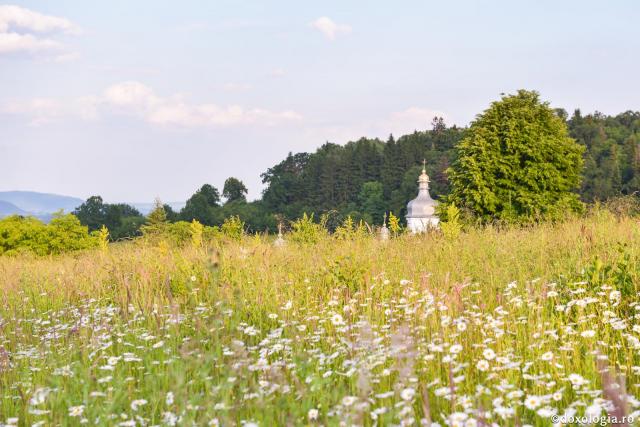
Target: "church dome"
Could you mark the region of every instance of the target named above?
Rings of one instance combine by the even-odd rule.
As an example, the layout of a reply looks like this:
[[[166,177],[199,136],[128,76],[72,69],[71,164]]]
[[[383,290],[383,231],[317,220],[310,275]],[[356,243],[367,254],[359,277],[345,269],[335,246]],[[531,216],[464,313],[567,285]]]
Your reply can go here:
[[[419,186],[418,196],[407,204],[407,218],[431,218],[435,216],[435,209],[437,202],[432,199],[429,193],[429,178],[424,167],[423,167],[422,172],[418,180]]]

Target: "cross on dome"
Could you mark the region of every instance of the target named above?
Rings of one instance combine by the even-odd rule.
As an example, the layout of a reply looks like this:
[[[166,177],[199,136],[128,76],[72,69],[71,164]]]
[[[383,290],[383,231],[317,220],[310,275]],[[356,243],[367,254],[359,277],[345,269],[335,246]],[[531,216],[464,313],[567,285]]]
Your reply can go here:
[[[428,189],[428,185],[430,181],[430,180],[429,176],[426,173],[426,161],[427,160],[423,159],[423,166],[421,175],[419,176],[418,183],[421,184],[426,184]]]

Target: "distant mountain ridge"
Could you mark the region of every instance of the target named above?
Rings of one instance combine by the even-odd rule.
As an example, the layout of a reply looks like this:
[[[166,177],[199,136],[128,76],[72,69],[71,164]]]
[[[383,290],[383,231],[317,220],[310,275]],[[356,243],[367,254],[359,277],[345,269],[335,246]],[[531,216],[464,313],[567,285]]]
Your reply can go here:
[[[34,216],[47,221],[51,218],[52,214],[62,209],[67,213],[72,212],[85,201],[80,198],[50,193],[43,193],[31,191],[0,191],[0,218],[6,216],[11,215]],[[148,214],[154,207],[154,202],[125,203],[136,208],[144,215]],[[184,208],[185,202],[168,202],[167,204],[177,211]]]
[[[32,214],[36,216],[53,213],[62,209],[66,212],[71,212],[84,201],[79,198],[48,193],[44,193],[28,191],[2,191],[0,194],[0,201],[8,202],[22,210],[27,214]]]

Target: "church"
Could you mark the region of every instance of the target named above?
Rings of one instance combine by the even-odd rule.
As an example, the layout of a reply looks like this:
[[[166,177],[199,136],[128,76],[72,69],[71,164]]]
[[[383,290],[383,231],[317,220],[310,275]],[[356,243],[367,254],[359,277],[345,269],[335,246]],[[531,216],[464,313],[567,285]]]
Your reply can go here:
[[[439,219],[434,212],[437,205],[436,201],[432,199],[429,193],[429,177],[426,173],[426,161],[423,161],[423,167],[422,172],[418,179],[418,193],[417,197],[409,202],[407,206],[407,217],[406,215],[407,226],[412,234],[422,233],[434,228],[438,228]]]

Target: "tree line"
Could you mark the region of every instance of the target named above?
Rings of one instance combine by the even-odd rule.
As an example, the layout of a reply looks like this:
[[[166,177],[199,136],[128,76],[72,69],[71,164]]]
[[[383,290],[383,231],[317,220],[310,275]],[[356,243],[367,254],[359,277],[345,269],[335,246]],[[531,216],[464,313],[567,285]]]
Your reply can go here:
[[[241,181],[232,177],[225,181],[222,193],[211,184],[204,184],[189,198],[181,211],[176,212],[168,205],[164,206],[168,221],[196,221],[209,226],[221,225],[226,217],[236,216],[242,220],[249,231],[277,230],[277,223],[302,217],[304,213],[329,213],[327,227],[334,228],[348,217],[371,224],[380,224],[385,214],[391,212],[403,219],[408,201],[415,197],[417,190],[416,181],[424,158],[431,181],[431,194],[436,199],[453,201],[464,205],[466,201],[452,193],[452,171],[465,153],[463,140],[475,147],[480,120],[496,130],[495,123],[502,123],[504,129],[494,136],[497,142],[494,160],[504,155],[505,134],[521,126],[522,122],[510,122],[504,117],[512,117],[509,108],[519,108],[525,121],[536,110],[536,123],[528,123],[541,128],[543,133],[532,133],[523,128],[514,133],[521,144],[515,153],[519,161],[524,161],[522,155],[535,146],[550,132],[560,141],[566,136],[582,147],[580,152],[571,151],[571,156],[578,155],[583,163],[568,171],[578,174],[558,187],[576,194],[576,199],[584,202],[603,201],[617,196],[635,194],[640,188],[640,112],[628,111],[611,117],[598,112],[585,115],[576,109],[571,116],[563,109],[551,109],[546,103],[541,105],[536,92],[521,91],[494,104],[469,127],[448,126],[442,118],[435,116],[429,128],[396,138],[391,134],[387,140],[364,138],[343,145],[327,142],[312,153],[289,153],[287,157],[260,175],[265,186],[261,199],[250,202],[246,200],[247,188]],[[145,219],[135,208],[121,204],[105,204],[99,196],[93,196],[73,212],[91,231],[106,225],[113,240],[137,235]],[[563,160],[561,156],[554,156],[558,146],[550,144],[539,159],[543,163]],[[531,201],[515,202],[516,192],[506,192],[509,206],[500,209],[518,209]],[[567,202],[565,208],[570,209],[573,202],[565,198],[550,199],[546,203]],[[565,163],[581,163],[574,157],[565,157]],[[535,181],[536,177],[514,176],[513,180],[529,179]],[[562,168],[554,183],[562,181]],[[540,170],[542,177],[549,171]]]

